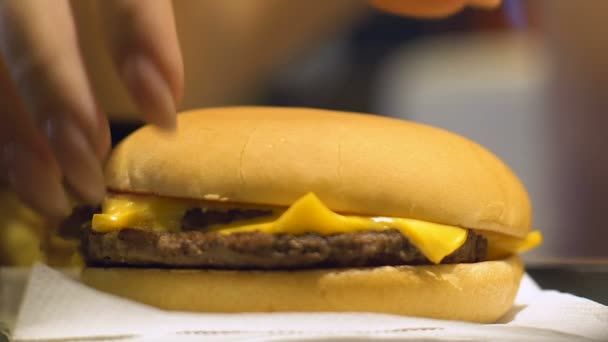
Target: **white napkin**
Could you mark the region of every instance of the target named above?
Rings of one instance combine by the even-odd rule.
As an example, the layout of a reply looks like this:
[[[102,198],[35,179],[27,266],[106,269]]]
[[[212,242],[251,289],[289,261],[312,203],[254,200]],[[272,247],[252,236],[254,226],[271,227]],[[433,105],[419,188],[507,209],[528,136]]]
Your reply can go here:
[[[36,265],[32,270],[17,320],[13,338],[17,341],[73,340],[118,341],[226,341],[230,340],[247,341],[365,341],[370,339],[392,341],[415,340],[436,341],[608,341],[608,307],[586,299],[553,291],[543,291],[526,275],[523,281],[514,308],[497,324],[477,324],[365,313],[314,313],[204,314],[167,312],[96,291],[46,266]]]

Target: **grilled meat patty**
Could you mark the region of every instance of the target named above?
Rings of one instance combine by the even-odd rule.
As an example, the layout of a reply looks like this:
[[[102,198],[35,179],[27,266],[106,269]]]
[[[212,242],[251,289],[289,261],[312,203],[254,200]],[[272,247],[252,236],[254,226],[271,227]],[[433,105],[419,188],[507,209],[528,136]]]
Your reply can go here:
[[[173,233],[139,229],[128,229],[107,233],[99,233],[86,228],[83,239],[83,251],[88,264],[102,266],[141,266],[231,269],[289,269],[374,266],[389,265],[411,265],[430,264],[432,263],[397,230],[369,231],[322,236],[317,234],[294,235],[286,234],[276,235],[258,232],[224,234],[215,232],[191,231]],[[481,236],[469,230],[466,242],[453,253],[445,258],[442,263],[464,263],[485,261],[487,252],[487,240]]]
[[[94,232],[90,226],[90,212],[82,209],[74,213],[78,216],[69,221],[70,226],[82,225],[82,249],[84,257],[90,265],[107,266],[126,266],[188,268],[243,269],[289,269],[374,266],[389,265],[419,265],[432,263],[396,229],[347,233],[325,236],[311,233],[302,235],[282,234],[275,235],[261,232],[223,233],[208,231],[210,226],[272,215],[272,210],[231,208],[223,210],[193,208],[185,212],[182,218],[180,232],[162,232],[144,229],[129,228],[107,233]],[[469,229],[466,242],[458,249],[441,262],[446,264],[479,262],[487,259],[487,240]]]

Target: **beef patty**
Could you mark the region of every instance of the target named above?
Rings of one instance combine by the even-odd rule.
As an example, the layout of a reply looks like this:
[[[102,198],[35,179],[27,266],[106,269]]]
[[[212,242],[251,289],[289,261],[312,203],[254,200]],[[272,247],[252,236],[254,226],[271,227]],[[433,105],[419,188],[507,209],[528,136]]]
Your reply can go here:
[[[202,231],[162,232],[130,228],[108,233],[98,233],[87,227],[84,232],[82,249],[89,265],[108,266],[139,266],[232,269],[288,269],[398,265],[411,265],[430,264],[432,263],[397,230],[371,231],[338,234],[326,236],[315,234],[293,235],[288,234],[274,235],[261,232],[250,232],[226,234]],[[445,258],[442,263],[464,263],[485,261],[487,252],[487,242],[485,238],[469,230],[466,242],[453,253]]]

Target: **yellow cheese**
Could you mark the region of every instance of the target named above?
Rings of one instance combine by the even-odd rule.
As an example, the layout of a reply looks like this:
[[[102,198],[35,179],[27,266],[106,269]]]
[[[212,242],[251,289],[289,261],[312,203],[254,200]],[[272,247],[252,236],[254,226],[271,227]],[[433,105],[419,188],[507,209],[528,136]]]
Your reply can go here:
[[[246,225],[236,228],[220,229],[224,233],[230,233],[250,231],[260,231],[272,234],[295,234],[316,233],[320,235],[327,235],[372,230],[397,229],[431,261],[437,263],[463,245],[468,234],[466,229],[409,219],[381,217],[346,216],[335,213],[326,207],[314,194],[310,193],[299,199],[277,219],[271,222]]]
[[[532,231],[523,239],[519,239],[496,233],[486,232],[483,234],[486,238],[488,242],[488,258],[492,260],[501,259],[506,257],[515,253],[523,253],[539,246],[543,240],[542,234],[538,231]]]
[[[272,208],[272,215],[210,227],[211,230],[227,234],[240,232],[259,231],[271,234],[295,234],[316,233],[320,235],[326,235],[373,230],[378,231],[390,229],[397,229],[432,262],[437,263],[463,245],[467,237],[467,229],[458,227],[405,218],[352,216],[342,215],[329,210],[314,194],[310,193],[297,200],[286,210]],[[100,232],[108,232],[130,227],[175,232],[180,230],[180,221],[187,209],[202,205],[194,201],[138,196],[114,196],[107,199],[103,206],[103,213],[94,215],[92,223],[93,229]],[[489,238],[489,255],[500,257],[538,246],[542,238],[539,232],[533,232],[524,240],[504,236],[500,234],[492,234]],[[214,204],[213,206],[202,208],[202,210],[228,208],[230,204]]]
[[[108,232],[118,230],[129,227],[150,229],[160,231],[170,231],[175,232],[180,230],[180,225],[181,219],[187,209],[197,206],[191,201],[142,196],[114,196],[106,199],[102,206],[103,213],[94,215],[92,221],[92,226],[94,230],[101,232]]]

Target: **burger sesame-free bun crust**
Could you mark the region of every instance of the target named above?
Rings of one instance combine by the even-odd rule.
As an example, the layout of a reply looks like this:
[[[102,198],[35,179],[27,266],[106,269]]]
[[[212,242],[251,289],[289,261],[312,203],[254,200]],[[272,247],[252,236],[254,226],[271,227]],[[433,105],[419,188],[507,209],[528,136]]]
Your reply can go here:
[[[468,264],[422,266],[390,266],[362,269],[340,269],[284,271],[172,270],[164,269],[110,268],[85,268],[81,276],[84,283],[103,291],[168,310],[212,312],[271,312],[275,311],[308,312],[373,312],[488,323],[496,321],[510,309],[518,290],[523,271],[521,261],[515,256],[509,259]]]
[[[163,133],[150,126],[138,130],[119,145],[109,159],[106,169],[106,181],[111,190],[210,200],[289,206],[299,197],[312,191],[331,209],[338,212],[411,218],[522,237],[529,231],[531,224],[531,207],[526,191],[512,171],[490,152],[467,139],[440,129],[401,120],[369,115],[300,108],[232,107],[189,111],[179,115],[177,134]]]

